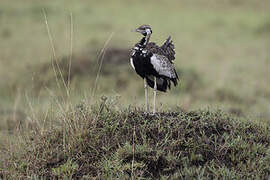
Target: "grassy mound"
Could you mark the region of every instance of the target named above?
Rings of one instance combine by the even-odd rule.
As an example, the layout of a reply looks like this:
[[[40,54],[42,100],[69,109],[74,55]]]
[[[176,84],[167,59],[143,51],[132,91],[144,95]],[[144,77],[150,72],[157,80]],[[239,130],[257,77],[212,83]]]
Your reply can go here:
[[[195,178],[203,177],[210,178],[226,177],[231,178],[268,178],[270,174],[270,143],[269,126],[264,127],[234,118],[219,111],[212,112],[208,110],[204,111],[180,112],[161,112],[154,116],[146,114],[139,110],[132,110],[128,109],[121,111],[112,109],[103,102],[100,106],[89,107],[83,104],[68,112],[62,117],[63,123],[62,128],[55,128],[42,135],[31,136],[26,144],[26,150],[23,154],[17,155],[13,154],[4,161],[0,174],[2,178],[9,177],[33,177],[56,178],[71,177],[77,179],[95,177],[104,179],[115,178],[128,179],[133,175],[136,179],[140,178],[155,179],[160,178],[164,179]]]

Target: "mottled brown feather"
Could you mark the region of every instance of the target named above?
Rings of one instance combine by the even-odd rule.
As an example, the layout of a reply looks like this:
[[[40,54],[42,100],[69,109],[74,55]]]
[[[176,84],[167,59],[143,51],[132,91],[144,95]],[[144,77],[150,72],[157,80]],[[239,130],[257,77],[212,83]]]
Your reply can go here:
[[[157,54],[162,55],[167,57],[170,61],[171,63],[175,58],[175,56],[174,45],[171,40],[171,39],[170,35],[167,40],[166,40],[162,46],[158,46],[157,44],[153,42],[149,42],[146,46],[146,49],[154,54]]]

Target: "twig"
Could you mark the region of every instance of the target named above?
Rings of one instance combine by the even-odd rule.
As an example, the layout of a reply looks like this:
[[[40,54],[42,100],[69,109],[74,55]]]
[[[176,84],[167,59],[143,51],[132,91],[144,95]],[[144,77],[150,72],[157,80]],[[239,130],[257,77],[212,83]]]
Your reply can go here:
[[[97,85],[101,71],[101,70],[103,63],[104,58],[107,46],[110,41],[111,40],[114,33],[115,32],[112,32],[107,40],[104,45],[98,56],[98,60],[100,56],[102,53],[102,55],[99,66],[95,81],[94,86],[92,90],[92,99],[95,95],[95,91],[96,92]]]
[[[13,121],[16,122],[17,120],[17,111],[18,105],[20,101],[21,97],[20,90],[18,87],[16,98],[13,106]],[[21,123],[19,120],[16,128],[18,132],[19,129],[21,124]]]
[[[61,88],[61,87],[57,77],[57,73],[54,63],[55,61],[56,66],[61,78],[67,93],[67,95],[69,95],[68,92],[69,93],[67,85],[63,77],[63,75],[58,62],[57,59],[55,48],[55,47],[52,36],[48,22],[47,16],[44,7],[43,9],[43,13],[45,21],[47,31],[48,35],[52,50],[53,54],[52,66],[53,66],[54,73],[56,77],[57,84],[60,90]]]
[[[39,129],[40,129],[41,125],[40,127],[40,122],[36,119],[38,119],[36,115],[33,107],[31,102],[30,101],[28,94],[25,92],[26,102],[27,100],[30,109],[32,113],[32,118],[34,119],[30,119],[34,122],[35,120],[35,122]],[[37,128],[34,129],[36,130],[35,133],[37,133]]]
[[[135,155],[135,140],[136,132],[135,125],[134,123],[133,132],[133,138],[132,151],[133,155],[132,164],[132,180],[134,180],[134,169]]]
[[[68,90],[70,90],[70,82],[71,68],[71,64],[73,53],[73,32],[74,28],[73,23],[73,16],[71,12],[70,15],[70,52],[69,65],[68,80]],[[68,95],[70,94],[68,91]]]

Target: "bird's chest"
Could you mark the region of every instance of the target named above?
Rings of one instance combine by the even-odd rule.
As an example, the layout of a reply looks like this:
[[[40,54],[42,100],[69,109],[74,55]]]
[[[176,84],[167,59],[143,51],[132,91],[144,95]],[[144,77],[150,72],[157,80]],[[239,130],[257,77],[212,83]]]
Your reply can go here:
[[[133,49],[131,56],[131,64],[132,66],[138,74],[143,75],[148,74],[146,73],[150,71],[148,70],[152,68],[152,64],[150,63],[151,53],[144,49]]]

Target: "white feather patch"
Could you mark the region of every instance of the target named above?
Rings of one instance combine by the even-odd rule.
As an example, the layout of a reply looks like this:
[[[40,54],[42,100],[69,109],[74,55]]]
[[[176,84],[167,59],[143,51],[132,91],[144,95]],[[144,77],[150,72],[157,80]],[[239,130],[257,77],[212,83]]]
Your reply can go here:
[[[161,75],[163,75],[170,78],[175,78],[176,75],[175,74],[173,70],[172,72],[172,66],[165,56],[160,55],[156,54],[153,54],[153,55],[150,60],[152,65],[153,65],[154,69]]]
[[[130,63],[133,69],[135,70],[135,67],[133,63],[133,58],[130,58]]]

